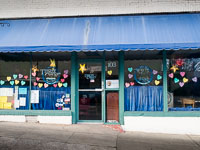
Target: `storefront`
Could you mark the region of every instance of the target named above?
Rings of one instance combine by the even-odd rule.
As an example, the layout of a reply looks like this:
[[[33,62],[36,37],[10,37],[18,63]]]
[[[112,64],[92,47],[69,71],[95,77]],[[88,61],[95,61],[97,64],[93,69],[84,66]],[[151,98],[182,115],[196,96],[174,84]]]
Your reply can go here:
[[[0,20],[0,49],[1,53],[0,58],[0,113],[2,122],[11,120],[20,121],[26,121],[29,116],[36,117],[38,122],[45,123],[62,123],[66,124],[86,122],[124,125],[124,129],[129,130],[140,130],[144,131],[150,129],[163,128],[170,124],[180,120],[200,123],[200,86],[199,82],[200,74],[200,28],[200,14],[171,14],[167,15],[120,16],[98,17],[62,18],[37,19]],[[175,128],[176,125],[169,125],[168,128]],[[143,127],[150,121],[148,128]],[[157,125],[151,124],[152,121],[157,123]]]

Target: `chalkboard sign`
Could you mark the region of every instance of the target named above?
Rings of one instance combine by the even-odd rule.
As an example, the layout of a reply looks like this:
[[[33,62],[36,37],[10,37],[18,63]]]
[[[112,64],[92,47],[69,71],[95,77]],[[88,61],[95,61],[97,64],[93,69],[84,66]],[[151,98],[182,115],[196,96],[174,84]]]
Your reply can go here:
[[[134,70],[134,78],[136,82],[143,85],[148,84],[153,80],[153,73],[152,69],[147,66],[140,66]]]

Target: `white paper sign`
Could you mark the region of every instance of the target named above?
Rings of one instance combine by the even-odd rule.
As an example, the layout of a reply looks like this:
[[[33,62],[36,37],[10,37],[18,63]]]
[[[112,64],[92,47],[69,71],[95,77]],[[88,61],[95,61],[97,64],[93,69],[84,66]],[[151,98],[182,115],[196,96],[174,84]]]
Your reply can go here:
[[[24,97],[20,97],[19,102],[20,100],[19,105],[22,106],[26,106],[26,98]]]
[[[119,80],[106,80],[106,88],[119,88]]]
[[[19,108],[20,101],[19,100],[15,100],[14,103],[14,108]]]
[[[31,90],[31,103],[39,103],[39,90]]]
[[[0,88],[0,96],[13,96],[13,88]]]

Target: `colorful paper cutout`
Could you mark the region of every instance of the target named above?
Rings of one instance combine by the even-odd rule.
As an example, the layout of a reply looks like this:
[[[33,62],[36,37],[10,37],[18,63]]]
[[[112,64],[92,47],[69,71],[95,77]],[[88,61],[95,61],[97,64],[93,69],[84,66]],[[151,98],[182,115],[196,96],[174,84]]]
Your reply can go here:
[[[11,79],[11,77],[9,76],[7,76],[7,81],[10,81]]]
[[[22,86],[26,84],[26,82],[25,81],[21,81],[21,84]]]
[[[57,85],[57,84],[53,84],[53,85],[56,89]]]
[[[5,83],[5,81],[1,80],[0,81],[0,85],[4,85]]]
[[[10,85],[14,85],[14,81],[10,81]]]
[[[158,72],[159,71],[153,70],[153,74],[156,75]]]
[[[27,88],[19,88],[19,94],[27,94]]]
[[[184,63],[183,59],[178,58],[180,59],[176,60],[176,63],[180,68]]]
[[[197,82],[197,77],[195,77],[193,78],[192,79],[193,82]]]
[[[64,70],[64,74],[68,74],[68,70]]]
[[[64,81],[65,83],[65,79],[61,79],[62,84]]]
[[[18,75],[17,74],[13,74],[13,78],[16,79]]]
[[[130,85],[131,84],[126,82],[125,85],[125,87],[129,87]]]
[[[41,88],[43,85],[43,83],[38,83],[38,87]]]
[[[36,77],[36,81],[39,81],[41,79],[38,77]]]
[[[185,72],[180,72],[180,74],[183,78],[185,76]]]
[[[19,84],[19,80],[15,80],[15,85],[18,85]]]
[[[63,87],[67,87],[68,85],[68,83],[63,83]]]
[[[157,80],[161,80],[162,78],[162,76],[161,75],[157,75]]]
[[[179,81],[179,79],[178,78],[174,78],[174,83],[178,83]]]
[[[133,86],[136,84],[134,82],[130,82],[130,85]]]
[[[33,72],[32,75],[34,78],[36,76],[36,72]]]
[[[107,71],[108,75],[112,75],[112,70],[108,70],[110,71]]]
[[[63,78],[67,78],[69,76],[67,74],[63,74]]]
[[[82,72],[83,75],[84,71],[88,70],[85,68],[85,64],[80,64],[80,69],[78,70]]]
[[[21,74],[18,75],[20,80],[22,77],[23,79],[23,75]]]
[[[56,59],[50,59],[50,67],[56,67],[55,60]]]
[[[168,76],[171,78],[174,78],[174,74],[172,73],[171,72]]]
[[[133,68],[131,67],[127,69],[129,70],[127,71],[132,72],[133,70]]]
[[[28,79],[28,76],[26,75],[25,74],[24,79]]]
[[[183,87],[184,86],[184,82],[179,82],[180,87]]]
[[[184,83],[188,82],[188,79],[184,77],[183,80]]]
[[[160,81],[156,80],[155,81],[155,85],[159,85],[160,83]]]
[[[173,66],[169,69],[172,70],[174,73],[178,70],[180,69],[176,66]]]
[[[48,84],[46,83],[44,83],[44,88],[47,88],[48,86]]]
[[[61,87],[62,87],[63,84],[60,82],[58,84],[59,89]]]
[[[33,65],[32,69],[33,73],[37,74],[36,73],[38,70],[39,72],[39,70],[36,65]],[[33,74],[32,73],[32,75],[33,75]]]
[[[132,74],[128,74],[128,78],[130,79],[134,77],[133,76]]]
[[[39,84],[36,82],[34,82],[34,86],[37,86]]]

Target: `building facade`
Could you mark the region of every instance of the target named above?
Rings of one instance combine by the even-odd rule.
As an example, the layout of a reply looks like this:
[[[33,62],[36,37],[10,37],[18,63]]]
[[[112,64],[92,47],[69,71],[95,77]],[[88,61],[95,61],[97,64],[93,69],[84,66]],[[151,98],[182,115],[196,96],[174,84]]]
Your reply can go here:
[[[12,1],[2,2],[0,13],[0,62],[0,121],[9,121],[25,122],[31,118],[41,123],[55,123],[59,124],[88,123],[121,124],[125,130],[137,131],[200,134],[200,99],[199,86],[200,72],[199,66],[200,58],[200,18],[198,1],[146,1],[78,1],[74,2],[66,0],[53,2],[41,1],[25,1],[18,3]],[[168,9],[162,5],[167,5]]]

